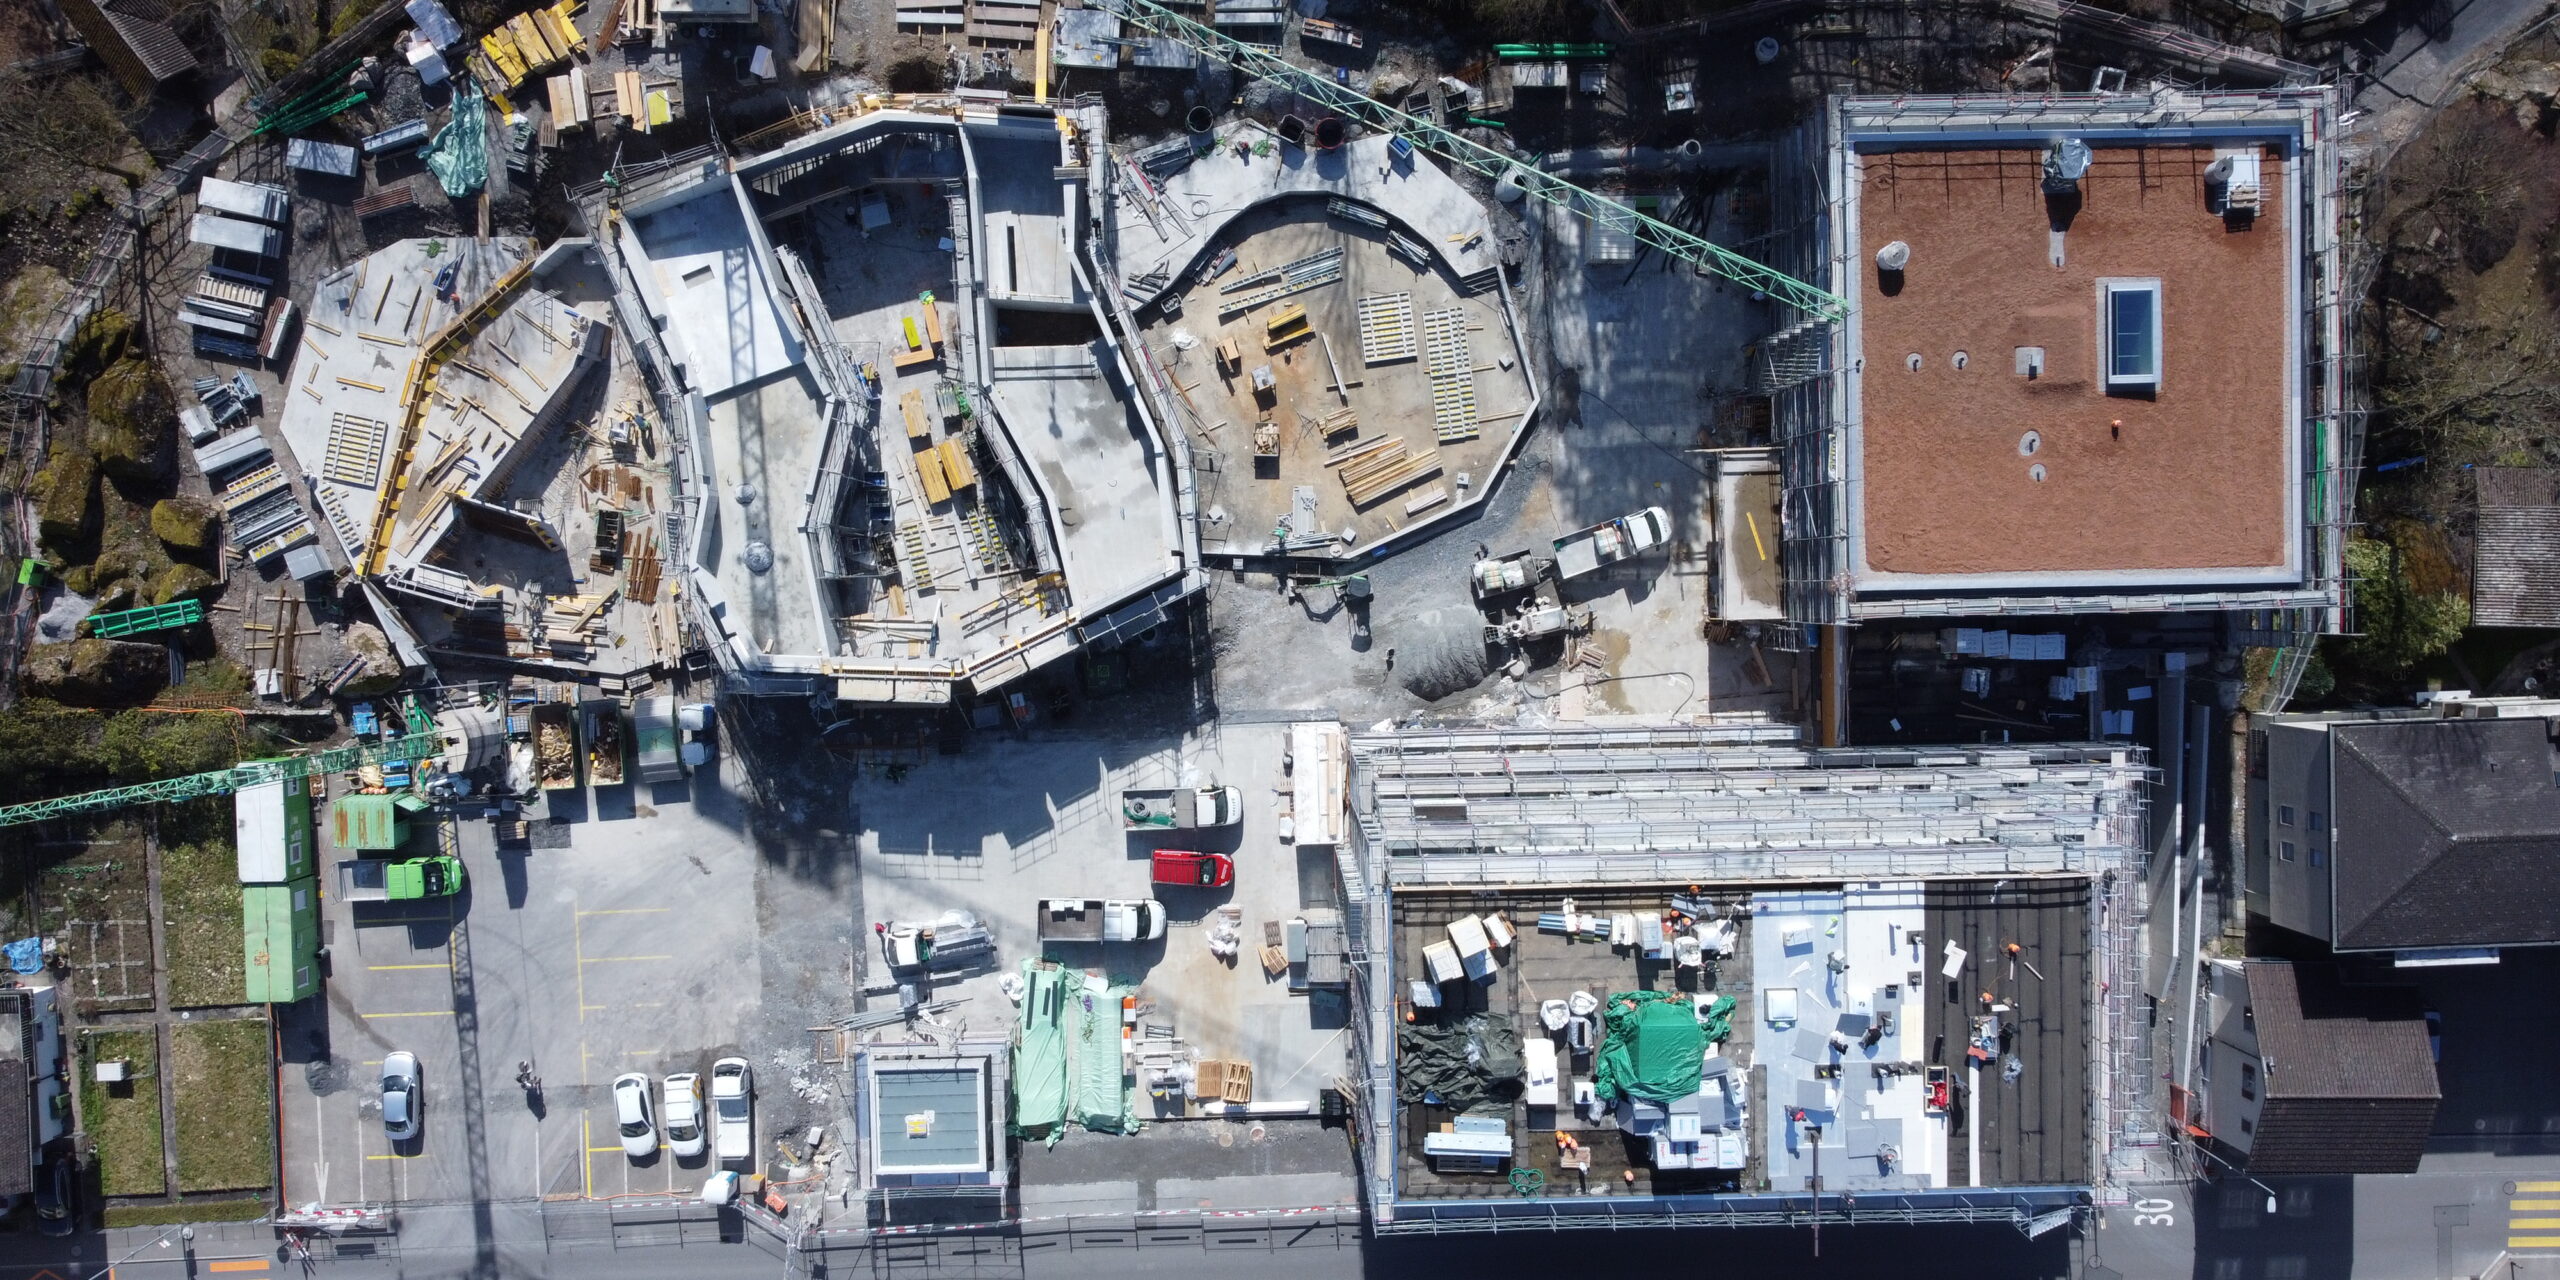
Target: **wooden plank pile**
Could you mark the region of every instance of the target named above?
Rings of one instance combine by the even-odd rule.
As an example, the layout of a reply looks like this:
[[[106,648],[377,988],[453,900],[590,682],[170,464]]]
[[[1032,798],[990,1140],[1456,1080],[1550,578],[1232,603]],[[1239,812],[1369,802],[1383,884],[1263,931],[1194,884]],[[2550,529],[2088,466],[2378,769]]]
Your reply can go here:
[[[655,534],[646,528],[632,528],[624,535],[625,559],[624,590],[631,600],[643,605],[654,605],[663,573],[661,554]]]
[[[1402,438],[1388,437],[1357,444],[1328,456],[1327,465],[1338,469],[1348,499],[1355,508],[1373,504],[1421,480],[1440,474],[1443,468],[1437,451],[1426,454],[1410,454]]]

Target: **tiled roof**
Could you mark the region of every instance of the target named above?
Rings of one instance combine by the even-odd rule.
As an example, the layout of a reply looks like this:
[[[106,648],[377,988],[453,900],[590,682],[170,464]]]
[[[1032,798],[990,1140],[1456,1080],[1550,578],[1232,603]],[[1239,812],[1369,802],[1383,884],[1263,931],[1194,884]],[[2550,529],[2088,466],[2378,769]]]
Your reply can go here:
[[[2532,468],[2485,468],[2477,471],[2478,505],[2472,565],[2472,612],[2475,625],[2560,627],[2560,470]]]
[[[2345,985],[2331,965],[2256,960],[2245,966],[2249,998],[2260,1054],[2264,1098],[2248,1163],[2253,1172],[2288,1173],[2411,1172],[2418,1166],[2440,1096],[2421,1000],[2412,987]]]
[[[2549,724],[2540,718],[2397,720],[2334,725],[2331,782],[2334,812],[2335,946],[2346,951],[2560,942],[2560,785],[2556,785]]]

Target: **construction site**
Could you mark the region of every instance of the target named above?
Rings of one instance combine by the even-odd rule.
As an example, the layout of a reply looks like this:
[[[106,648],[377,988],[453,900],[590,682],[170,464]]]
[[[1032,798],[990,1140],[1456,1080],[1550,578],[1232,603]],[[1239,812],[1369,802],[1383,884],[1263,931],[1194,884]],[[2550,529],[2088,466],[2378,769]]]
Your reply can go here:
[[[16,797],[0,818],[74,851],[147,845],[148,893],[68,920],[55,946],[205,909],[233,960],[206,1006],[270,1029],[267,1180],[219,1189],[280,1207],[289,1239],[388,1233],[440,1206],[535,1205],[548,1249],[613,1240],[644,1211],[756,1233],[793,1259],[900,1235],[1155,1213],[1332,1214],[1375,1235],[1595,1227],[1993,1224],[2044,1237],[2179,1164],[2153,1019],[2174,960],[2154,934],[2163,856],[2202,839],[2215,711],[2240,705],[2242,647],[2291,651],[2351,622],[2344,547],[2360,460],[2341,96],[2248,49],[2125,56],[2151,38],[2128,18],[2065,62],[2006,10],[1973,38],[1999,54],[1922,94],[1827,47],[1603,5],[1647,40],[1492,45],[1456,59],[1366,11],[1311,17],[1270,5],[629,1],[579,7],[406,2],[354,17],[307,74],[240,83],[212,132],[135,198],[131,277],[64,302],[10,384],[21,570],[6,653],[26,699],[238,722],[204,771]],[[160,489],[118,471],[101,317],[125,306],[172,438]],[[160,807],[230,798],[238,878],[182,870],[224,837],[160,842]],[[97,1198],[167,1209],[195,1192],[174,1156]]]

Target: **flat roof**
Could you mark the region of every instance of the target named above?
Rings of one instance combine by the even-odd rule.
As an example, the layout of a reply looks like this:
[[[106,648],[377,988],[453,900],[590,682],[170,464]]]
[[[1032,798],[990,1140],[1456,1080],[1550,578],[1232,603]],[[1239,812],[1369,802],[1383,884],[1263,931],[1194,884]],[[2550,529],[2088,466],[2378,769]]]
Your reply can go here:
[[[891,1065],[873,1062],[874,1146],[876,1167],[883,1173],[980,1172],[990,1167],[985,1071],[983,1064],[920,1066]]]
[[[2241,137],[2132,142],[2098,138],[2075,207],[2042,194],[2043,140],[1870,143],[1850,136],[1856,253],[1843,286],[1855,302],[1861,359],[1848,431],[1853,567],[1861,591],[2283,582],[2301,578],[2296,313],[2299,242],[2289,147]],[[2110,395],[2101,376],[2100,298],[2106,283],[2156,280],[2161,324],[2157,391]],[[2225,219],[2206,169],[2229,154],[2258,158],[2262,202],[2254,219]],[[1909,264],[1897,282],[1881,278],[1873,254],[1895,240],[1910,246]],[[2021,349],[2041,349],[2041,373],[2020,374]]]

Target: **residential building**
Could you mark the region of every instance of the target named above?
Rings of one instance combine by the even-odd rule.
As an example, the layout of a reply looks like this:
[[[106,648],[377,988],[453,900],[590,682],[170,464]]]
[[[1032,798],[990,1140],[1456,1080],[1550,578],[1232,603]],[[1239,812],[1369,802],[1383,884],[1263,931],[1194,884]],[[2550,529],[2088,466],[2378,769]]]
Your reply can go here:
[[[35,1188],[36,1170],[43,1164],[48,1147],[69,1133],[71,1125],[70,1101],[66,1085],[61,1021],[54,986],[0,988],[0,1198],[26,1194]]]
[[[2247,894],[2250,913],[2341,953],[2390,953],[2401,962],[2492,957],[2497,948],[2560,944],[2560,884],[2548,872],[2560,852],[2560,780],[2556,780],[2553,735],[2560,705],[2542,700],[2451,697],[2408,711],[2261,716],[2249,739]]]
[[[2185,1119],[2189,1133],[2231,1164],[2258,1174],[2412,1173],[2418,1170],[2441,1095],[2419,992],[2404,984],[2351,982],[2336,963],[2214,960],[2206,963],[2209,1037],[2199,1048],[2195,1091]]]
[[[200,65],[192,52],[170,24],[171,12],[156,0],[61,0],[62,13],[118,79],[137,96],[148,96],[158,84],[194,71]]]
[[[1840,97],[1779,161],[1779,190],[1795,202],[1795,223],[1779,227],[1774,264],[1845,299],[1841,316],[1803,312],[1761,347],[1759,371],[1784,471],[1782,580],[1787,617],[1808,624],[1975,614],[2258,610],[2257,628],[2335,631],[2345,587],[2339,562],[2353,476],[2340,449],[2355,429],[2346,401],[2339,288],[2337,98],[2326,88],[2229,94],[2162,89],[2149,94]]]
[[[2471,601],[2473,626],[2560,628],[2560,469],[2483,467],[2473,471],[2478,496],[2472,546]]]

